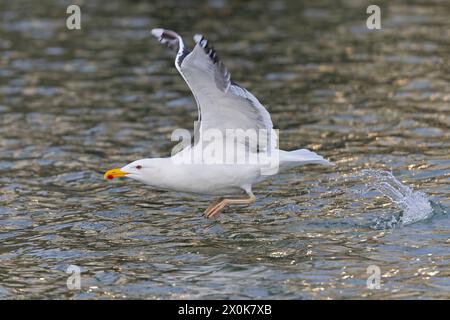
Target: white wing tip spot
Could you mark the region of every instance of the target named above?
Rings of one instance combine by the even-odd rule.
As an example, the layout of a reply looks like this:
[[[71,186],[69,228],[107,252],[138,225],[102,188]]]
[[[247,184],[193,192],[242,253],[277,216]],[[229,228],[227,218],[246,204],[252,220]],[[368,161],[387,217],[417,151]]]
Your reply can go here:
[[[199,43],[203,38],[204,37],[200,34],[196,34],[195,36],[194,34],[193,40],[197,43]]]
[[[156,29],[152,29],[151,32],[152,35],[158,38],[161,38],[164,32],[164,29],[158,28],[154,28]]]

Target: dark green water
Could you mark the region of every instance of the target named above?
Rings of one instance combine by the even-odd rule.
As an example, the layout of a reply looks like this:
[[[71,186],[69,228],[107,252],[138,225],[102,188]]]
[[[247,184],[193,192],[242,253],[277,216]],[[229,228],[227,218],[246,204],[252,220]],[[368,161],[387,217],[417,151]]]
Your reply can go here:
[[[381,4],[383,30],[370,31],[365,26],[369,1],[154,1],[81,1],[81,30],[68,31],[65,25],[66,8],[72,1],[38,1],[1,1],[0,9],[0,298],[16,299],[29,298],[287,298],[291,299],[364,298],[450,298],[450,221],[446,211],[450,204],[450,81],[450,3],[446,1],[391,1]],[[163,27],[179,31],[191,47],[193,33],[204,33],[212,42],[236,81],[251,90],[271,113],[276,128],[280,129],[280,145],[284,150],[307,146],[337,163],[335,168],[304,167],[278,176],[254,189],[258,199],[254,207],[230,209],[217,220],[209,222],[200,216],[212,198],[153,190],[133,181],[104,182],[102,172],[143,157],[169,155],[173,144],[169,136],[175,128],[191,128],[197,116],[194,99],[173,65],[172,56],[150,36],[150,28]],[[379,222],[399,215],[399,209],[377,192],[360,195],[352,191],[364,189],[365,180],[350,178],[365,168],[390,170],[407,185],[428,195],[436,211],[431,218],[405,226],[379,228]],[[381,290],[369,290],[366,285],[369,265],[377,265],[381,271]],[[68,265],[81,267],[81,290],[67,290]]]

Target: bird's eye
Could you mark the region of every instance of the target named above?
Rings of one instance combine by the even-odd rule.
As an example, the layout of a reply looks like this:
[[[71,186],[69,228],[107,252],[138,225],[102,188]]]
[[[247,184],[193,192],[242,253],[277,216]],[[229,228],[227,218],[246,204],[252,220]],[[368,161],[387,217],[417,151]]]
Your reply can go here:
[[[141,165],[137,165],[136,168],[137,169],[139,170],[143,168],[142,167]]]

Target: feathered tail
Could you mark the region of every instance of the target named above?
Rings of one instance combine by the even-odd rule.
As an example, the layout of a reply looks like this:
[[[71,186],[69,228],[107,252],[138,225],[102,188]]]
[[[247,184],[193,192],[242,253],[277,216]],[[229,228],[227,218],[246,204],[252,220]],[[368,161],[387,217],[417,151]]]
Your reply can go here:
[[[334,164],[325,159],[321,156],[307,149],[297,149],[299,150],[287,151],[280,150],[279,157],[281,167],[293,167],[308,164],[319,164],[323,165],[334,166]]]

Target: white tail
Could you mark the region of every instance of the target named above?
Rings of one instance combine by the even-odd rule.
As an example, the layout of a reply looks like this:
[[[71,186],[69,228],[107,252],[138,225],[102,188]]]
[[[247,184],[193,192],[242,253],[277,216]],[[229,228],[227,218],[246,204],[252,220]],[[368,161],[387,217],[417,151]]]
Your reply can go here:
[[[325,159],[321,156],[307,149],[297,149],[299,150],[287,151],[280,150],[280,166],[292,167],[306,164],[317,164],[333,166],[334,164]]]

